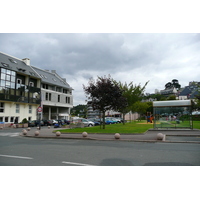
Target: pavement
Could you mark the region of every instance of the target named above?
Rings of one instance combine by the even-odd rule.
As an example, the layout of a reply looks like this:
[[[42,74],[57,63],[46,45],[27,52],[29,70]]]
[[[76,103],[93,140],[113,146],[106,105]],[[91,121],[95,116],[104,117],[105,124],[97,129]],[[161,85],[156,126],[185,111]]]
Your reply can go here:
[[[200,145],[200,130],[198,129],[192,129],[194,130],[188,129],[165,129],[167,130],[162,129],[158,130],[152,129],[150,129],[146,132],[142,134],[120,134],[120,138],[118,139],[115,138],[115,134],[87,134],[87,137],[83,137],[82,133],[61,133],[59,137],[55,134],[62,128],[45,127],[41,127],[40,131],[36,127],[32,127],[29,132],[26,127],[27,133],[25,136],[23,133],[23,129],[21,129],[21,133],[20,135],[24,137],[44,138],[59,139],[84,139],[91,140],[112,141],[123,141],[144,142],[164,142],[185,143],[199,143]],[[161,138],[162,139],[158,139],[158,133],[162,133]],[[35,135],[36,130],[40,132],[38,136]]]

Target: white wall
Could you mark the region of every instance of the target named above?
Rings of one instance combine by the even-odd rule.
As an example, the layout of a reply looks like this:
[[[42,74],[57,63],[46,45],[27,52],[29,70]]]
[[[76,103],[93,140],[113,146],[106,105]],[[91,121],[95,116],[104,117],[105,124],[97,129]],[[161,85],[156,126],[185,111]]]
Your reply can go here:
[[[19,104],[19,109],[20,107],[19,113],[16,113],[16,103],[12,102],[4,102],[4,112],[2,113],[0,113],[0,117],[3,117],[3,121],[5,122],[5,117],[8,117],[8,123],[11,123],[11,117],[19,117],[18,123],[19,122],[21,122],[25,117],[28,121],[28,119],[30,116],[32,121],[33,120],[37,119],[36,112],[37,114],[36,110],[37,112],[38,105],[32,105],[32,113],[29,113],[29,105],[31,104]]]

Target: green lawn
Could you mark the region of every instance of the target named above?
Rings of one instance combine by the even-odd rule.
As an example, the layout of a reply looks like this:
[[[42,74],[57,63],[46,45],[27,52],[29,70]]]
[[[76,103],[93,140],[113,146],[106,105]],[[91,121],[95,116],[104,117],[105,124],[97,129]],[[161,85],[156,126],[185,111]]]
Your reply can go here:
[[[147,131],[148,129],[153,128],[153,124],[147,124],[146,125],[146,121],[142,121],[140,122],[134,122],[126,123],[124,126],[122,123],[118,124],[114,124],[108,125],[105,126],[105,129],[100,129],[100,126],[90,127],[80,128],[70,129],[66,129],[60,130],[60,132],[65,133],[81,133],[85,131],[88,133],[98,133],[105,134],[122,133],[128,134],[139,133],[143,133]],[[145,123],[145,124],[141,124],[141,123]]]
[[[100,126],[90,127],[80,128],[68,129],[64,129],[60,130],[60,132],[65,133],[81,133],[85,131],[88,133],[107,134],[119,133],[122,134],[130,134],[143,133],[147,131],[148,129],[153,128],[153,124],[148,123],[147,125],[146,120],[141,120],[143,121],[135,121],[128,123],[124,124],[126,125],[120,124],[116,124],[106,125],[106,128],[104,129],[100,129]],[[200,129],[200,121],[194,121],[193,124],[193,128],[196,129]]]

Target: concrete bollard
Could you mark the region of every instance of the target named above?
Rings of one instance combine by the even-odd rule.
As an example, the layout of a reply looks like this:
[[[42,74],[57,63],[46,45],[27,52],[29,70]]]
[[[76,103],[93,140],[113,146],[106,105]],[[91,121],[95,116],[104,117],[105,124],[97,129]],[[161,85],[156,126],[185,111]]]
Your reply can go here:
[[[60,136],[61,134],[60,130],[59,132],[58,130],[56,133],[56,136]]]
[[[39,131],[35,131],[35,136],[38,136],[39,135]]]
[[[82,135],[83,137],[87,137],[88,135],[88,133],[87,132],[83,132]]]
[[[50,126],[48,126],[48,129],[50,129]]]
[[[32,129],[29,127],[26,129],[29,131]]]
[[[120,134],[118,133],[115,134],[115,139],[120,139]]]
[[[165,139],[165,135],[162,133],[158,133],[157,136],[157,140],[161,140],[164,141]]]
[[[27,130],[25,129],[22,130],[23,135],[27,135]]]

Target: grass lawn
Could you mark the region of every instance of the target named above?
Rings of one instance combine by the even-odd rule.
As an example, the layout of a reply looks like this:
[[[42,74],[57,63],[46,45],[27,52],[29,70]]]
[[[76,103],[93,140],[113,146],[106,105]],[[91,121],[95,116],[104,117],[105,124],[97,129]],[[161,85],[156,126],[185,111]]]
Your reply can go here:
[[[196,129],[200,129],[200,121],[193,121],[193,128]]]
[[[107,134],[119,133],[122,134],[132,134],[143,133],[147,131],[148,129],[153,128],[153,124],[148,123],[147,125],[146,120],[141,120],[143,121],[135,121],[128,123],[127,123],[124,125],[120,123],[121,124],[116,124],[106,125],[106,128],[104,129],[100,129],[100,126],[90,127],[81,128],[69,129],[63,129],[59,131],[62,133],[81,133],[85,131],[88,133]],[[200,129],[200,121],[193,121],[193,128],[196,129]],[[56,129],[55,130],[56,132]]]
[[[133,121],[135,122],[126,123],[124,126],[122,123],[116,124],[107,125],[106,124],[105,129],[100,129],[100,126],[88,127],[83,128],[67,129],[60,130],[61,133],[81,133],[85,131],[88,133],[93,133],[110,134],[117,133],[124,134],[122,133],[128,134],[139,133],[143,133],[147,131],[148,129],[153,128],[153,124],[148,123],[147,125],[146,120],[144,121],[145,120],[138,122]]]

